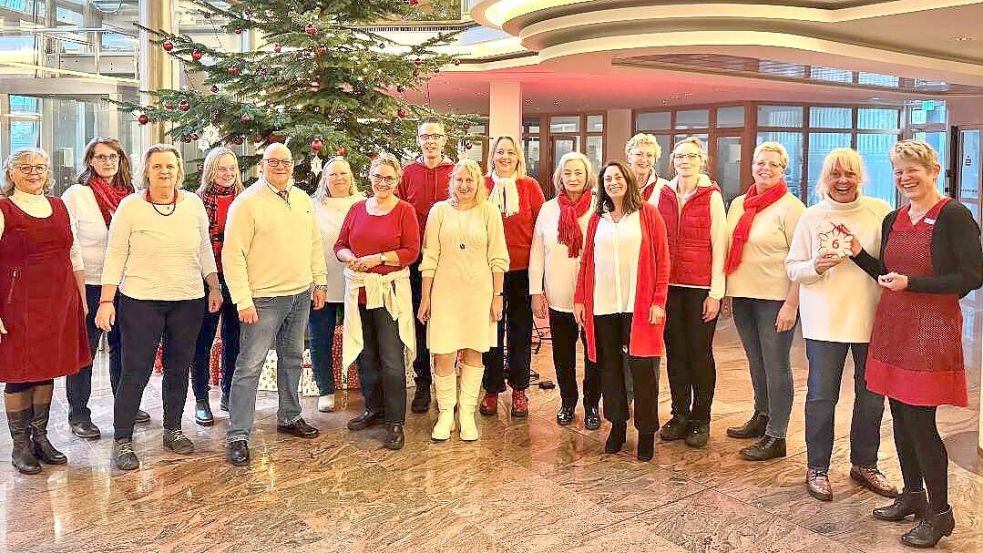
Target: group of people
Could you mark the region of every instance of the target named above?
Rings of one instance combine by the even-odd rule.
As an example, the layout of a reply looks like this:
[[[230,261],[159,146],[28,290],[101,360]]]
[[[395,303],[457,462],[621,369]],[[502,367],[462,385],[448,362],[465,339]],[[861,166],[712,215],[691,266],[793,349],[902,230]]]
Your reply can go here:
[[[662,151],[653,135],[636,134],[625,147],[626,163],[611,160],[595,171],[589,159],[576,151],[562,156],[553,175],[554,199],[526,174],[521,143],[508,135],[491,140],[487,172],[471,159],[454,162],[445,156],[446,132],[439,120],[424,120],[417,129],[420,156],[404,167],[390,154],[376,156],[369,167],[370,195],[360,194],[350,165],[340,156],[325,165],[313,197],[294,186],[291,150],[276,142],[263,151],[258,182],[244,189],[235,152],[222,146],[207,153],[197,193],[183,191],[183,161],[177,148],[160,143],[145,150],[135,177],[118,140],[97,138],[86,147],[80,179],[60,199],[46,196],[52,184],[47,153],[34,148],[15,151],[5,162],[0,222],[0,367],[14,466],[26,475],[68,460],[45,437],[54,378],[65,376],[71,429],[79,438],[100,438],[89,409],[92,359],[103,332],[107,332],[114,407],[114,464],[123,471],[140,467],[132,439],[134,425],[150,419],[139,407],[159,347],[163,350],[163,447],[188,455],[195,446],[180,429],[190,373],[198,425],[215,423],[209,402],[209,352],[221,322],[221,409],[229,411],[226,458],[234,465],[247,465],[259,377],[270,349],[277,351],[277,431],[308,439],[319,435],[302,417],[298,393],[305,339],[308,335],[320,412],[334,409],[334,335],[342,320],[342,366],[357,365],[365,411],[347,423],[353,432],[384,423],[386,448],[403,448],[408,367],[416,375],[412,412],[428,412],[434,390],[438,412],[431,439],[478,440],[475,412],[493,416],[508,386],[511,417],[528,415],[533,317],[548,319],[561,402],[556,423],[571,425],[582,393],[585,428],[596,431],[603,415],[612,425],[603,449],[612,455],[625,447],[630,416],[637,430],[636,457],[645,462],[654,457],[655,436],[697,448],[708,445],[716,373],[712,344],[722,301],[728,296],[749,364],[755,407],[747,423],[726,430],[728,437],[757,440],[739,452],[749,462],[783,457],[794,394],[789,351],[800,316],[809,365],[806,405],[807,491],[818,500],[832,499],[829,477],[835,413],[847,352],[853,352],[855,396],[851,429],[851,479],[895,502],[873,512],[878,519],[899,520],[914,514],[920,523],[901,538],[909,546],[932,546],[955,525],[947,497],[947,455],[935,424],[937,405],[967,405],[958,299],[983,283],[980,231],[969,210],[941,195],[935,185],[940,169],[936,153],[925,142],[901,140],[889,151],[897,190],[908,202],[898,210],[863,194],[864,166],[858,152],[844,147],[828,154],[816,187],[821,201],[807,209],[783,181],[789,156],[781,144],[766,141],[754,150],[752,185],[727,208],[720,189],[707,175],[708,153],[695,136],[676,143],[671,153],[672,180],[661,179],[654,169]],[[885,397],[889,398],[904,486],[901,494],[876,467]],[[666,355],[673,416],[662,425],[658,418],[659,361]],[[585,352],[582,391],[576,377],[578,340]]]

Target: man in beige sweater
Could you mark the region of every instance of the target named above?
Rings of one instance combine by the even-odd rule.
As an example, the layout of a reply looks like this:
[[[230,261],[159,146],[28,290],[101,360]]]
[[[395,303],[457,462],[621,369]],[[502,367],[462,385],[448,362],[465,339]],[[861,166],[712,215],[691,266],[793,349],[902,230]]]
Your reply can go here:
[[[238,196],[231,206],[226,227],[222,261],[229,293],[238,310],[241,327],[240,350],[232,381],[229,403],[230,425],[227,434],[227,458],[233,465],[246,465],[249,459],[247,442],[253,425],[258,381],[269,350],[275,345],[278,359],[277,380],[279,395],[277,431],[305,438],[314,438],[319,432],[302,420],[298,392],[305,335],[312,299],[315,309],[322,309],[326,296],[326,271],[320,234],[316,225],[311,200],[302,190],[295,188],[292,178],[293,162],[289,148],[276,142],[265,149],[261,163],[262,177]]]

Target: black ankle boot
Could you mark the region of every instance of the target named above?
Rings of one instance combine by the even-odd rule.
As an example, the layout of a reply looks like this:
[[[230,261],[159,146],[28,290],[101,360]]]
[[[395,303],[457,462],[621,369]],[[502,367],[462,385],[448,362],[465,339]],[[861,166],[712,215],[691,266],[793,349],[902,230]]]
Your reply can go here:
[[[920,519],[924,517],[928,509],[927,493],[923,490],[912,492],[904,490],[895,500],[891,505],[879,508],[873,509],[873,516],[878,519],[888,521],[899,521],[903,520],[910,515],[914,515],[914,519]]]
[[[609,453],[611,454],[619,452],[623,447],[626,441],[627,425],[626,421],[619,423],[612,423],[612,427],[605,444],[605,453]]]
[[[46,404],[33,404],[33,417],[31,423],[31,442],[34,455],[44,463],[54,465],[66,464],[68,460],[66,456],[55,448],[49,441],[46,434],[46,430],[48,423],[50,407],[50,403]]]
[[[38,474],[42,469],[32,451],[30,435],[31,429],[30,425],[33,415],[33,408],[16,412],[6,411],[7,420],[12,442],[11,463],[18,471],[24,474]]]
[[[646,462],[651,461],[654,455],[654,439],[655,435],[653,431],[649,433],[639,433],[638,437],[637,452],[637,459]]]
[[[740,450],[740,454],[743,459],[750,461],[763,461],[786,456],[786,440],[783,438],[776,438],[767,435],[753,445]]]
[[[913,529],[906,533],[901,537],[901,541],[904,545],[917,548],[932,548],[938,543],[943,536],[951,536],[955,524],[952,510],[950,506],[946,511],[929,515],[922,519]]]
[[[727,428],[726,433],[729,437],[742,439],[757,438],[765,437],[765,432],[769,419],[768,415],[756,412],[747,422],[740,426]]]

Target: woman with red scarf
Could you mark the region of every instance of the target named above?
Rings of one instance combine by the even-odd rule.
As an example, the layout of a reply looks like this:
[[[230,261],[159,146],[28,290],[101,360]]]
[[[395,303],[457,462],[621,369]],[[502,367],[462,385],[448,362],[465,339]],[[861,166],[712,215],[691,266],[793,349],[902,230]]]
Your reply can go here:
[[[218,272],[217,276],[223,297],[222,310],[212,313],[206,309],[197,340],[195,352],[191,368],[192,388],[196,401],[195,420],[199,425],[208,426],[214,423],[209,400],[210,356],[212,345],[221,319],[222,354],[221,359],[221,390],[220,409],[227,411],[231,382],[239,350],[239,325],[238,312],[229,294],[222,271],[221,257],[226,221],[231,203],[243,189],[237,156],[228,147],[218,147],[211,150],[204,160],[200,185],[196,193],[202,199],[209,222],[208,232]]]
[[[904,545],[921,548],[934,547],[942,537],[952,534],[955,522],[948,500],[948,456],[935,422],[939,405],[968,406],[968,396],[962,345],[963,323],[959,299],[983,285],[983,253],[980,241],[980,230],[971,212],[959,203],[941,195],[935,186],[941,169],[936,152],[925,141],[907,140],[897,142],[889,152],[896,188],[910,203],[886,216],[883,222],[879,261],[863,250],[856,239],[851,244],[852,259],[877,281],[882,291],[875,316],[866,366],[866,381],[869,391],[888,397],[894,422],[894,437],[905,488],[892,505],[873,510],[874,518],[898,522],[912,515],[920,522],[900,539]]]
[[[637,459],[650,461],[654,454],[654,436],[658,428],[658,362],[664,351],[663,339],[670,264],[665,224],[656,207],[642,199],[632,171],[625,163],[615,161],[606,163],[598,177],[604,185],[599,189],[595,210],[588,225],[575,296],[574,314],[577,321],[585,329],[588,357],[600,366],[605,417],[613,424],[605,445],[605,453],[618,453],[625,445],[629,412],[623,369],[626,360],[633,379],[635,425],[638,432]]]
[[[755,181],[744,195],[734,198],[727,216],[729,245],[725,266],[727,295],[733,298],[734,321],[747,356],[754,395],[754,414],[743,426],[727,428],[727,435],[734,438],[761,438],[758,442],[741,450],[739,455],[752,462],[786,456],[785,438],[794,396],[792,375],[789,356],[798,312],[798,284],[791,283],[784,266],[799,218],[805,210],[803,203],[789,192],[783,177],[789,158],[784,146],[774,142],[766,142],[756,147],[752,171]]]
[[[578,395],[576,376],[576,346],[578,335],[586,348],[586,338],[579,328],[573,315],[574,297],[583,242],[593,205],[593,194],[597,184],[589,159],[579,152],[571,152],[562,156],[553,177],[554,186],[558,192],[557,197],[545,203],[539,213],[533,235],[529,266],[529,289],[534,314],[541,319],[548,316],[552,341],[552,354],[562,401],[556,420],[559,425],[568,425],[573,421]],[[601,394],[600,375],[596,364],[588,358],[585,362],[584,382],[584,425],[589,430],[597,430],[601,423],[598,407]]]
[[[85,270],[85,297],[88,308],[86,327],[91,353],[94,357],[103,331],[94,324],[101,288],[101,278],[107,244],[109,224],[121,200],[134,191],[130,162],[118,139],[98,137],[89,142],[83,154],[83,169],[74,185],[63,192],[62,199],[77,225],[77,240],[81,249]],[[93,424],[88,403],[91,393],[92,365],[84,367],[76,374],[66,377],[66,394],[69,407],[69,421],[72,432],[77,436],[86,439],[98,439],[101,434],[99,428]],[[120,340],[119,329],[115,326],[108,334],[109,369],[111,389],[115,395],[121,373]],[[149,414],[140,410],[137,422],[149,422]]]

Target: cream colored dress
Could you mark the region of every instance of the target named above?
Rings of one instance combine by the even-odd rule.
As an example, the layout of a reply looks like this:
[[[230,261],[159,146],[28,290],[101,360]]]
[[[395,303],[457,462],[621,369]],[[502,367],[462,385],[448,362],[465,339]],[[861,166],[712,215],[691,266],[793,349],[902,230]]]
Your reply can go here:
[[[453,353],[466,348],[485,353],[496,344],[496,325],[491,318],[491,307],[493,292],[492,272],[505,272],[510,264],[500,212],[492,203],[486,201],[471,209],[462,211],[443,201],[434,205],[429,214],[424,238],[423,255],[420,270],[423,277],[433,277],[430,319],[427,326],[427,343],[431,352],[437,354]]]

